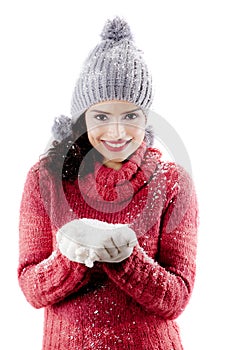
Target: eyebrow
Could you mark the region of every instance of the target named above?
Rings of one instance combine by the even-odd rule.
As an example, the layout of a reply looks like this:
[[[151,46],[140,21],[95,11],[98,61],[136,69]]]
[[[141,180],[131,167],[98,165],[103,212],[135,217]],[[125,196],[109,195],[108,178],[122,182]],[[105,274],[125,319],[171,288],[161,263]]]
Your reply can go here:
[[[104,111],[93,109],[95,110],[91,110],[90,112],[101,113],[108,115],[111,115],[112,113]],[[121,113],[121,115],[123,115],[135,112],[136,111],[141,110],[141,108],[136,108],[136,109],[128,111]]]

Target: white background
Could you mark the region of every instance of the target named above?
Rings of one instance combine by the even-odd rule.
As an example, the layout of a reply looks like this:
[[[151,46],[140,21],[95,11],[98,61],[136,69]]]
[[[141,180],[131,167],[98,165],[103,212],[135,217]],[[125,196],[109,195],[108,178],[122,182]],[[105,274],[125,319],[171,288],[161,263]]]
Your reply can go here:
[[[142,49],[152,70],[156,88],[154,110],[169,122],[181,137],[189,153],[200,206],[200,220],[197,279],[192,299],[179,320],[185,350],[233,349],[232,326],[232,226],[232,128],[229,124],[233,118],[233,50],[232,44],[233,14],[231,1],[183,0],[139,1],[83,1],[65,0],[16,1],[8,0],[0,3],[0,48],[1,178],[1,299],[1,346],[5,350],[11,349],[37,350],[41,349],[43,310],[35,310],[26,301],[18,285],[16,272],[18,257],[18,212],[24,181],[29,168],[44,150],[50,136],[50,130],[54,117],[61,113],[69,114],[71,95],[83,61],[89,52],[99,40],[99,35],[106,20],[116,15],[123,16],[130,24],[137,46]]]

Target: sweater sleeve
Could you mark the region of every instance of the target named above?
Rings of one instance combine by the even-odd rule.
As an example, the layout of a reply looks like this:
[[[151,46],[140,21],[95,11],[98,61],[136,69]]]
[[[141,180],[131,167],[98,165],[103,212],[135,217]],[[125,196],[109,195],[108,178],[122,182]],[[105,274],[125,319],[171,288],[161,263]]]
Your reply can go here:
[[[85,265],[69,261],[66,257],[62,255],[58,249],[53,249],[53,238],[50,220],[43,203],[40,193],[38,167],[34,166],[29,172],[26,181],[20,207],[19,234],[19,257],[18,276],[19,284],[28,302],[36,308],[40,308],[57,302],[65,298],[66,296],[82,287],[87,282],[88,278],[87,268]]]
[[[104,264],[104,270],[115,283],[138,303],[147,310],[154,313],[158,316],[167,319],[175,319],[181,314],[188,302],[192,292],[195,278],[198,217],[198,212],[196,194],[192,181],[188,174],[181,168],[176,180],[170,186],[173,190],[169,192],[161,219],[158,251],[155,258],[149,257],[145,251],[138,245],[134,249],[130,257],[121,263],[117,264]]]

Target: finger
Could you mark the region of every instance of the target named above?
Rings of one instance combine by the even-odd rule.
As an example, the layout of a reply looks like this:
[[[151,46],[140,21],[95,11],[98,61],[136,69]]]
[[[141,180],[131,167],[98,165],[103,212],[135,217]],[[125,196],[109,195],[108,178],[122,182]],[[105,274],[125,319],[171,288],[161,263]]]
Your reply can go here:
[[[112,258],[111,261],[108,262],[116,263],[119,262],[117,263],[121,262],[127,258],[132,254],[133,250],[133,248],[125,248],[116,258]]]
[[[94,265],[94,261],[92,259],[88,258],[85,260],[85,265],[90,268],[92,268]]]
[[[77,248],[77,246],[73,243],[71,244],[67,247],[66,254],[66,255],[70,260],[75,261],[76,261],[77,257],[78,258],[80,257],[76,254]]]
[[[110,258],[113,259],[111,258],[115,258],[120,254],[120,250],[116,247],[111,248],[105,247],[105,249],[109,255]]]
[[[82,260],[86,260],[84,259],[88,258],[89,254],[88,249],[84,248],[86,247],[78,246],[75,251],[75,254],[78,258],[79,256]]]
[[[137,243],[137,239],[133,239],[135,240],[132,240],[128,242],[127,243],[127,247],[135,247]]]
[[[113,236],[115,244],[119,247],[117,248],[122,248],[128,246],[134,246],[137,239],[136,235],[134,231],[128,227],[127,227],[120,230],[116,231],[114,235]]]
[[[98,260],[101,261],[109,261],[111,258],[110,252],[109,252],[108,248],[98,248],[100,249],[96,249],[95,251],[98,257]]]
[[[120,231],[116,232],[115,232],[113,236],[111,237],[111,241],[114,246],[118,248],[118,250],[122,249],[123,247],[127,246],[127,242],[129,241],[127,237],[126,238],[124,232],[118,232]]]

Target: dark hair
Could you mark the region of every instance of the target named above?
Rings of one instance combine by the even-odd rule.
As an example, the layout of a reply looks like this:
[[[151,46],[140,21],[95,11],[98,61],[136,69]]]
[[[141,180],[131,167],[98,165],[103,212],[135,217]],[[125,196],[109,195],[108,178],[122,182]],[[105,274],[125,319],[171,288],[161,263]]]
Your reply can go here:
[[[90,143],[88,138],[87,133],[85,118],[85,113],[83,113],[72,126],[72,135],[59,142],[55,140],[45,156],[41,160],[43,164],[50,172],[53,176],[58,177],[62,176],[62,179],[72,182],[76,180],[78,176],[83,176],[93,171],[94,164],[96,160],[101,160],[102,156],[96,151]],[[85,156],[87,158],[84,160]]]
[[[71,182],[75,181],[78,176],[84,176],[94,170],[94,165],[96,161],[101,161],[103,158],[101,154],[93,148],[88,138],[85,117],[85,113],[83,113],[72,126],[72,135],[59,142],[55,140],[45,156],[41,160],[43,164],[56,179],[58,177]],[[154,136],[152,126],[147,126],[144,139],[148,147],[153,145]]]

